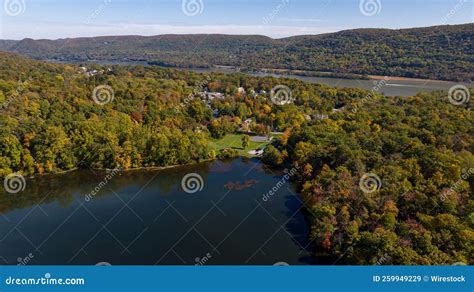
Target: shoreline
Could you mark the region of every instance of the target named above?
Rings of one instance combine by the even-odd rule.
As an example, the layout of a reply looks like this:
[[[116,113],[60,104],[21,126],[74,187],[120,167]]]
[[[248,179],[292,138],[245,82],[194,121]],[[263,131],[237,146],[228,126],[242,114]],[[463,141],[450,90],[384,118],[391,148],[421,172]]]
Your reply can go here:
[[[270,73],[282,75],[294,75],[300,77],[330,78],[354,80],[360,79],[361,80],[379,80],[388,79],[392,81],[398,81],[438,83],[458,83],[472,85],[474,86],[474,83],[466,82],[465,81],[461,82],[449,80],[432,79],[418,78],[414,77],[392,76],[376,75],[352,73],[341,73],[333,72],[315,71],[301,70],[283,69],[261,68],[253,70],[247,70],[239,68],[240,67],[230,66],[214,65],[210,68],[187,68],[190,70],[195,69],[200,70],[198,69],[204,70],[220,69],[229,71],[246,73],[247,74]]]
[[[66,60],[44,59],[39,60],[54,63],[58,63],[76,65],[83,63],[89,63],[101,65],[137,66],[153,66],[168,69],[183,70],[192,71],[200,73],[206,73],[199,70],[219,73],[218,70],[227,71],[223,73],[231,73],[257,74],[261,73],[266,74],[270,73],[282,75],[282,77],[288,74],[287,78],[293,78],[289,75],[294,75],[300,77],[329,78],[355,80],[382,80],[386,78],[392,81],[419,82],[452,84],[456,83],[463,84],[470,86],[474,86],[474,82],[459,81],[432,79],[396,76],[371,75],[367,74],[326,72],[318,71],[299,70],[287,69],[273,69],[269,68],[249,69],[240,68],[235,66],[216,65],[212,65],[208,67],[181,67],[167,66],[151,64],[147,61],[136,61],[98,60]],[[141,62],[147,62],[145,64]]]
[[[193,163],[184,164],[167,166],[160,166],[144,167],[124,169],[118,168],[76,168],[68,170],[58,171],[60,172],[54,172],[42,174],[38,174],[28,175],[28,179],[33,179],[40,178],[48,176],[63,175],[73,172],[78,171],[93,171],[104,172],[118,170],[119,173],[126,172],[130,172],[143,170],[148,171],[164,170],[169,169],[181,167],[195,165],[201,163],[214,161],[219,159],[210,159],[208,160],[204,160],[199,162]]]
[[[368,75],[369,80],[382,80],[386,78],[390,81],[408,81],[419,82],[438,83],[456,83],[455,81],[439,80],[430,79],[414,78],[409,77],[391,76],[372,75]],[[458,83],[470,84],[474,85],[474,84],[465,82],[460,82]]]
[[[225,161],[217,158],[215,159],[208,159],[197,162],[184,164],[165,166],[158,166],[144,167],[124,169],[116,168],[76,168],[68,170],[58,171],[60,172],[54,172],[42,174],[25,175],[27,178],[32,180],[37,178],[41,178],[49,176],[64,175],[72,172],[79,171],[97,171],[104,172],[118,170],[119,173],[133,172],[140,171],[153,171],[166,170],[175,168],[191,166],[206,162]],[[257,157],[246,157],[240,155],[228,160],[233,160],[238,158],[247,159],[252,159]]]
[[[342,73],[328,72],[308,71],[302,70],[280,69],[275,69],[263,68],[253,72],[251,71],[244,71],[242,72],[255,73],[272,73],[284,75],[293,75],[301,77],[329,78],[342,79],[355,80],[359,79],[364,80],[382,80],[387,79],[391,81],[423,82],[434,83],[456,83],[469,84],[474,86],[474,83],[464,82],[460,82],[447,80],[429,79],[408,77],[396,76],[372,75],[368,75],[353,73]],[[235,71],[238,68],[234,68]]]
[[[108,171],[119,170],[119,172],[124,172],[145,171],[155,171],[171,169],[181,167],[183,167],[195,165],[202,163],[216,161],[220,159],[207,159],[198,162],[183,164],[174,165],[166,166],[155,166],[143,167],[133,168],[123,169],[117,168],[113,169],[105,168],[106,169],[99,168],[95,169],[91,169],[89,170],[96,171]]]

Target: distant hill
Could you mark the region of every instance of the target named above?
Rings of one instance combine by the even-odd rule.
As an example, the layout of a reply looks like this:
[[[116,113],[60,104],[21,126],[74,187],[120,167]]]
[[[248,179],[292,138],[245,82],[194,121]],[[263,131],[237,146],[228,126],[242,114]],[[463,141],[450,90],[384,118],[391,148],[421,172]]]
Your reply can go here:
[[[209,67],[217,65],[235,66],[247,70],[267,68],[329,72],[339,74],[361,74],[412,77],[472,82],[474,77],[474,23],[461,25],[394,30],[384,29],[356,29],[327,34],[300,36],[278,39],[255,35],[165,35],[145,37],[141,36],[116,36],[51,40],[38,40],[26,39],[19,41],[0,40],[0,50],[19,53],[38,59],[50,59],[64,61],[144,61],[156,65],[175,67]]]

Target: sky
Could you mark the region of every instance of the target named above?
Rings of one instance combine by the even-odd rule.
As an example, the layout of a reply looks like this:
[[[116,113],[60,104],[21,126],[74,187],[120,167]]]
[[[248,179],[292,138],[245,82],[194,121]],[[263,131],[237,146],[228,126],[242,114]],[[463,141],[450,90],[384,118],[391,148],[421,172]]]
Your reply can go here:
[[[405,28],[449,24],[474,23],[474,0],[0,0],[4,4],[0,8],[0,39],[51,39],[113,35],[147,35],[212,33],[235,34],[258,34],[278,38],[296,35],[325,33],[356,28]]]

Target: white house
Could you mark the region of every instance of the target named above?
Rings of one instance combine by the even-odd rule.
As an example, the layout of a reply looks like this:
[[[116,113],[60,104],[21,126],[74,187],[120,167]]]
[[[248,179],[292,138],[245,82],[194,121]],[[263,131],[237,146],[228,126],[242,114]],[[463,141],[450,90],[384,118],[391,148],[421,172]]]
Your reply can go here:
[[[237,90],[239,94],[245,95],[246,94],[246,90],[242,87],[239,87],[238,90]]]

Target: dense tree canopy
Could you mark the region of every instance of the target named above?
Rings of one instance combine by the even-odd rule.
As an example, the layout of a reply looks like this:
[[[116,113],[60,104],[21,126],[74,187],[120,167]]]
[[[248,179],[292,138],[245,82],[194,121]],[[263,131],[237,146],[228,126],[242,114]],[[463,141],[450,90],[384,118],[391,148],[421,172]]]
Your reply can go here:
[[[95,60],[120,62],[124,60],[135,61],[170,67],[208,67],[216,65],[236,66],[244,70],[283,69],[313,71],[329,73],[338,76],[348,76],[354,74],[412,77],[473,82],[474,62],[474,24],[463,25],[443,26],[395,30],[381,29],[364,29],[350,30],[327,34],[299,36],[280,39],[272,39],[264,36],[206,35],[163,35],[147,37],[135,36],[122,36],[50,40],[39,40],[25,39],[21,41],[0,41],[0,49],[23,54],[40,59],[53,59],[65,61],[80,61]]]
[[[349,110],[335,114],[329,119],[311,122],[294,128],[277,148],[267,148],[264,158],[276,164],[283,164],[281,156],[288,155],[288,161],[301,167],[299,181],[302,196],[312,219],[312,239],[318,251],[325,250],[327,254],[340,259],[342,263],[359,264],[377,264],[383,257],[386,264],[452,264],[458,262],[473,263],[474,225],[474,178],[473,133],[474,117],[470,107],[454,106],[446,101],[443,94],[421,94],[415,97],[403,98],[383,98],[371,103],[364,104],[364,109],[355,113]],[[373,180],[374,192],[367,193],[358,185],[367,173],[374,175],[379,181]]]
[[[25,175],[51,173],[78,168],[129,168],[178,165],[217,157],[208,140],[238,131],[246,120],[252,120],[249,126],[252,131],[264,134],[270,130],[283,132],[282,138],[264,150],[263,161],[275,166],[296,166],[298,170],[296,182],[305,204],[312,227],[311,237],[316,255],[338,258],[340,263],[355,264],[376,264],[382,257],[392,264],[451,264],[457,262],[472,263],[474,236],[474,173],[472,100],[459,106],[448,101],[446,92],[426,93],[411,97],[389,98],[360,89],[337,89],[291,79],[257,78],[241,74],[203,74],[151,67],[95,66],[98,74],[88,77],[77,66],[52,64],[34,61],[11,54],[0,53],[0,178],[17,171]],[[296,102],[282,106],[271,103],[268,92],[281,82],[291,89]],[[106,105],[97,104],[92,97],[95,87],[106,85],[113,89],[113,96]],[[205,103],[200,96],[191,94],[204,85],[206,91],[224,93],[225,98]],[[368,193],[359,182],[368,174],[378,177],[380,183]],[[220,153],[222,158],[235,156],[231,148]],[[245,87],[246,95],[238,88]]]

